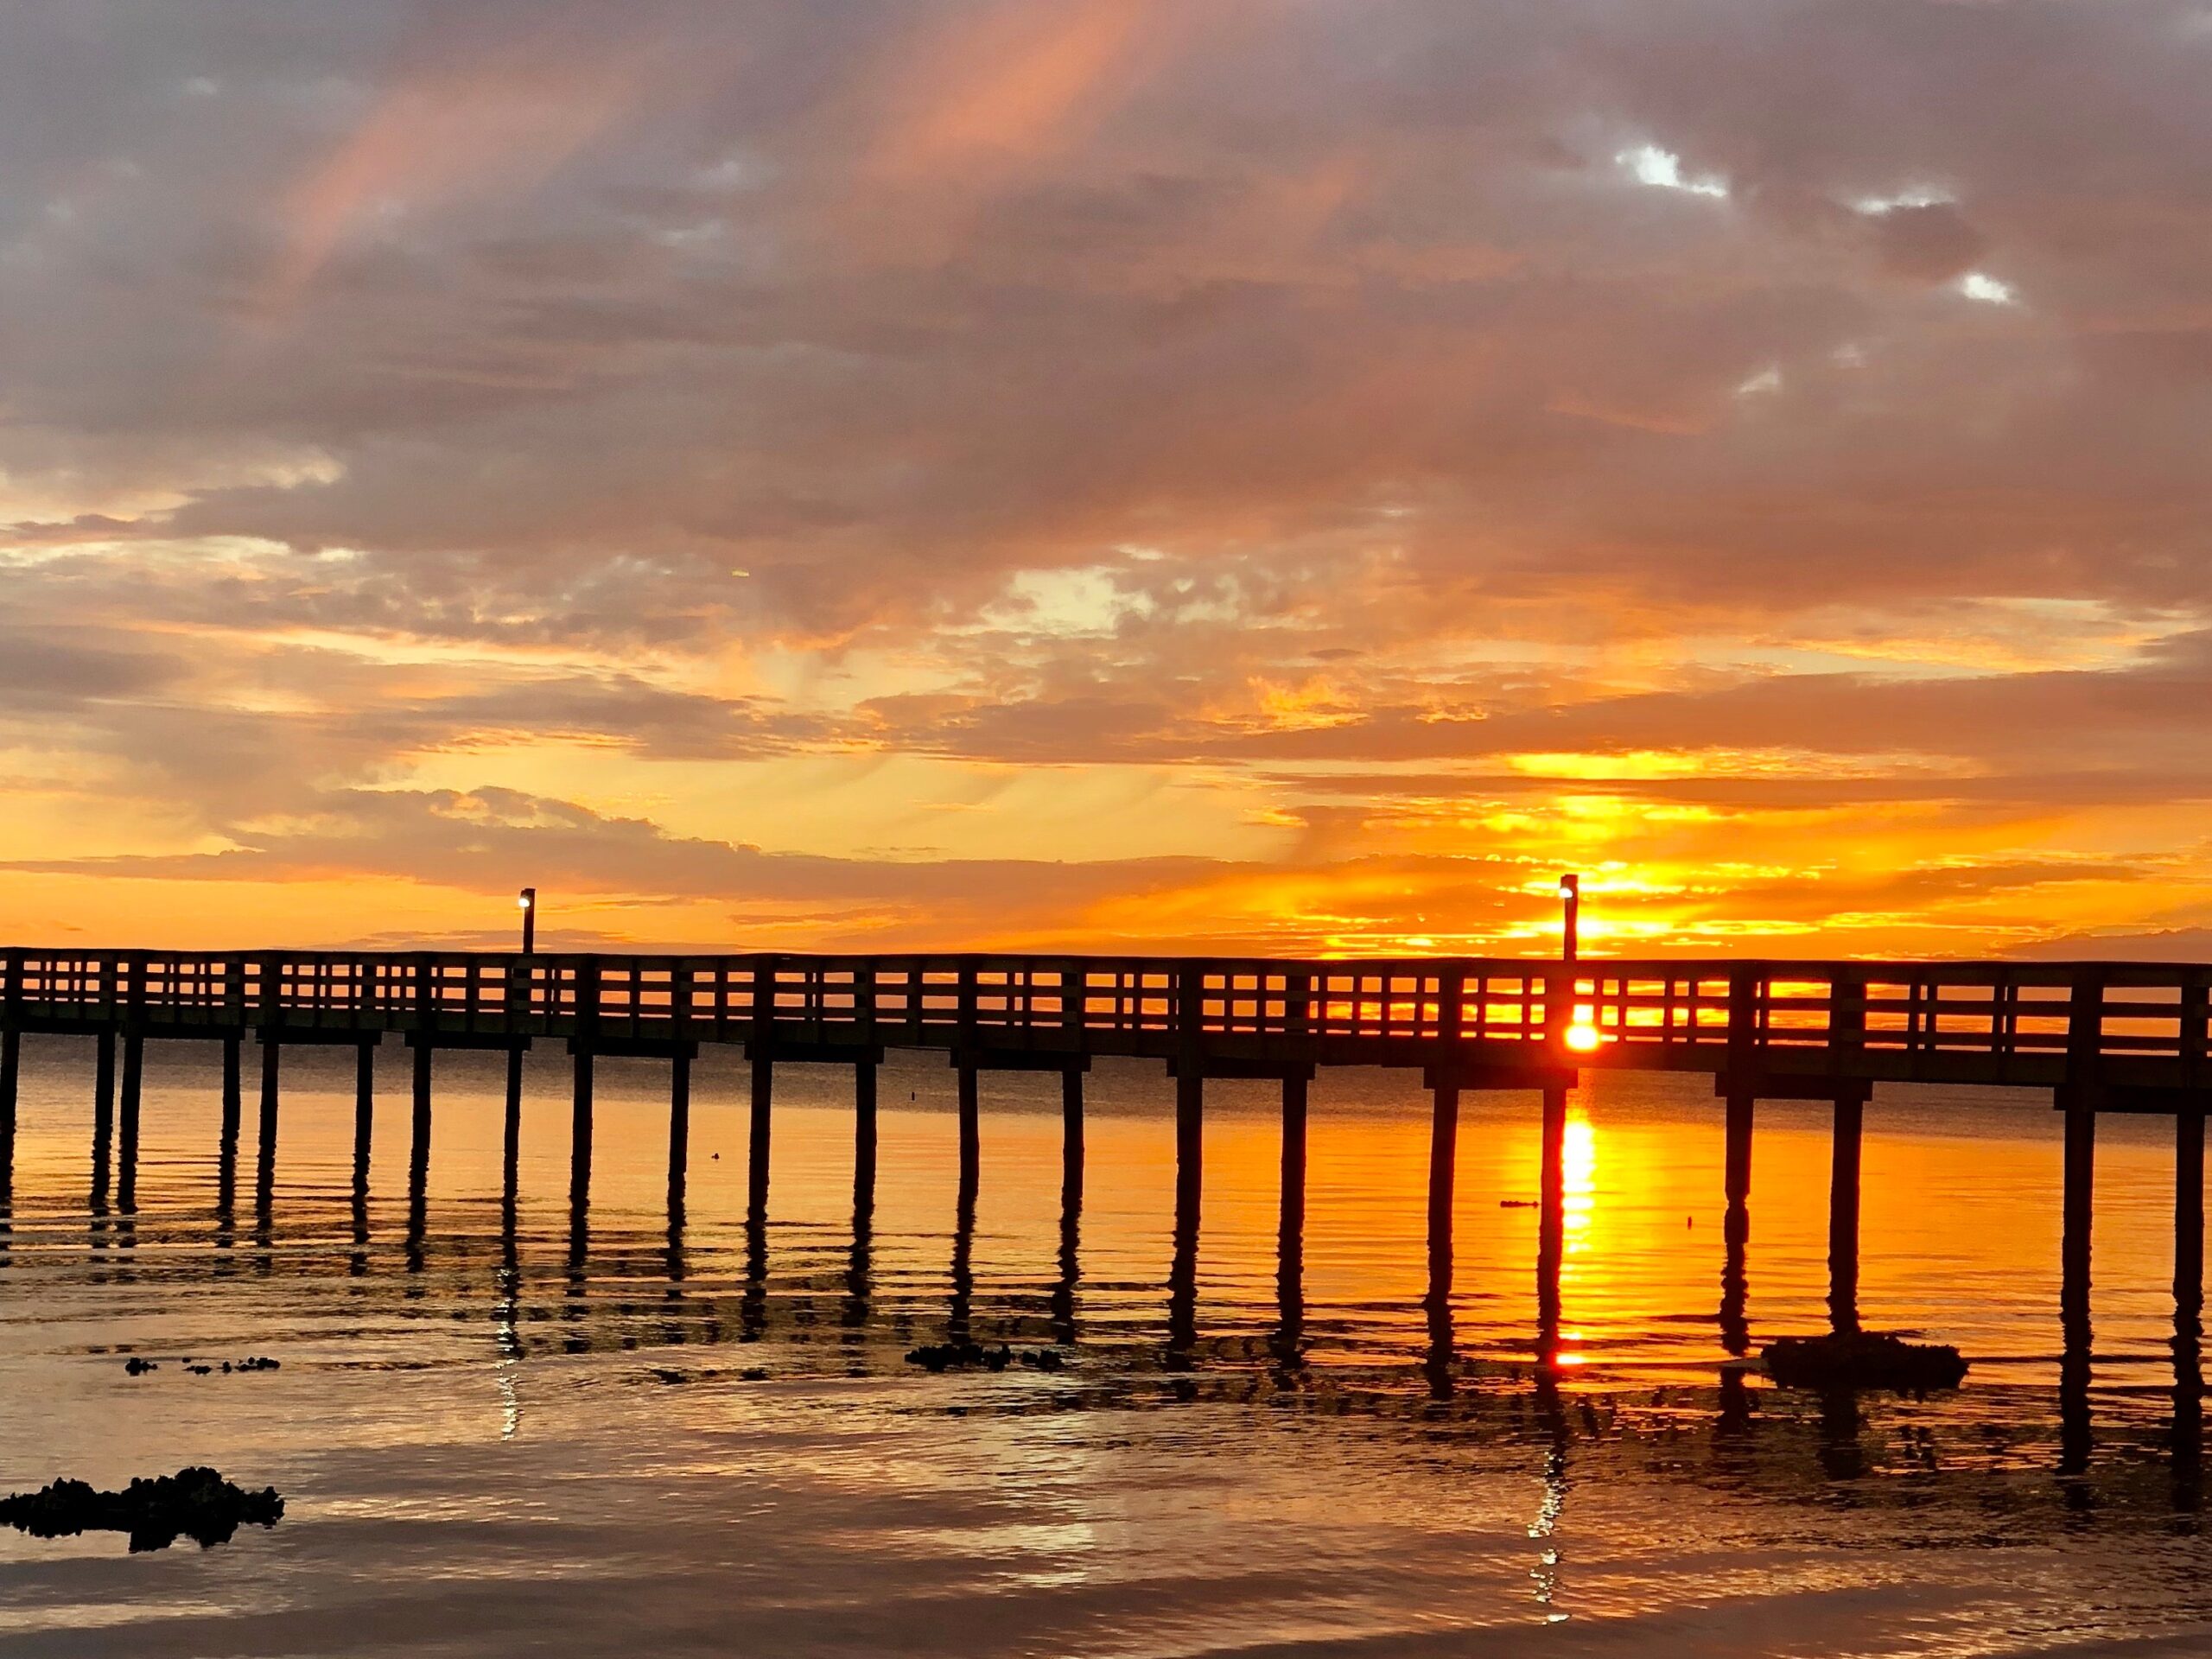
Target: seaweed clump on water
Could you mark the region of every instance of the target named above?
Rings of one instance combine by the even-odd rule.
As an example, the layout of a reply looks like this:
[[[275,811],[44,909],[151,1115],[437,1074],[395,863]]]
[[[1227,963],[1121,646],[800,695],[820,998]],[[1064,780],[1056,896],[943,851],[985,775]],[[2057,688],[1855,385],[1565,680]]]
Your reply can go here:
[[[272,1526],[283,1515],[285,1504],[272,1486],[252,1492],[227,1481],[213,1467],[188,1466],[172,1476],[133,1479],[123,1491],[104,1491],[79,1480],[59,1479],[36,1492],[14,1494],[0,1501],[0,1522],[41,1539],[75,1535],[92,1529],[127,1532],[131,1552],[168,1548],[181,1535],[206,1548],[229,1541],[241,1523]]]
[[[1767,1346],[1762,1352],[1768,1371],[1782,1386],[1813,1389],[1885,1389],[1904,1393],[1957,1388],[1967,1371],[1967,1363],[1956,1348],[1947,1345],[1910,1344],[1890,1334],[1853,1332],[1813,1338],[1784,1338]]]
[[[951,1370],[985,1369],[995,1372],[1002,1371],[1015,1363],[1042,1371],[1055,1372],[1064,1369],[1064,1357],[1055,1349],[1015,1351],[1005,1344],[993,1349],[964,1338],[939,1344],[925,1344],[909,1351],[905,1357],[908,1363],[918,1365],[934,1374]]]

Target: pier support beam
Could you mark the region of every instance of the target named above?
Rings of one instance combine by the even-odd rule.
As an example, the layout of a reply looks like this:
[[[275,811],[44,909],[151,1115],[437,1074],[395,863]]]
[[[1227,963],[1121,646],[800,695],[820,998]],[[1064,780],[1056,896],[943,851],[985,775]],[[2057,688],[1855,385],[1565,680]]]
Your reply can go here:
[[[104,1213],[109,1194],[113,1150],[116,1089],[116,1038],[111,1028],[97,1034],[94,1094],[92,1200],[96,1213]]]
[[[2202,1309],[2204,1230],[2204,1110],[2201,1106],[2180,1108],[2176,1114],[2176,1173],[2174,1292],[2177,1310],[2196,1313]]]
[[[233,1159],[239,1132],[242,1103],[242,1034],[231,1031],[223,1036],[221,1113],[219,1139],[221,1147],[228,1149]]]
[[[1853,1097],[1835,1102],[1829,1217],[1830,1309],[1832,1329],[1840,1335],[1859,1330],[1857,1300],[1859,1266],[1861,1147],[1864,1105]]]
[[[258,1109],[258,1131],[262,1154],[265,1158],[273,1154],[276,1131],[281,1071],[281,1045],[272,1030],[261,1034],[261,1075]]]
[[[1186,1210],[1195,1230],[1203,1189],[1204,1076],[1192,1071],[1176,1077],[1176,1147],[1178,1203],[1179,1215]]]
[[[104,1029],[96,1035],[96,1046],[93,1122],[96,1162],[105,1165],[112,1140],[117,1084],[116,1033],[111,1029]]]
[[[1748,1199],[1751,1185],[1752,1139],[1756,1096],[1746,1090],[1732,1090],[1726,1094],[1725,1160],[1724,1186],[1727,1214],[1725,1225],[1727,1237],[1740,1242],[1748,1239]]]
[[[12,1192],[13,1155],[16,1130],[18,1084],[20,1071],[20,1032],[10,1024],[0,1028],[0,1199]]]
[[[365,1039],[356,1045],[354,1130],[353,1153],[353,1180],[356,1192],[365,1192],[371,1159],[373,1124],[376,1041]]]
[[[1309,1081],[1304,1077],[1287,1076],[1281,1082],[1282,1116],[1281,1162],[1280,1238],[1281,1249],[1286,1256],[1294,1249],[1301,1255],[1306,1200],[1307,1127]]]
[[[871,1058],[856,1062],[854,1070],[855,1121],[854,1199],[855,1216],[872,1212],[875,1179],[878,1138],[879,1065]]]
[[[579,1046],[573,1050],[573,1074],[571,1200],[572,1209],[579,1209],[588,1203],[593,1149],[594,1122],[594,1057],[589,1048]]]
[[[2062,1310],[2067,1322],[2079,1321],[2085,1328],[2088,1320],[2095,1130],[2095,1105],[2084,1091],[2069,1091],[2064,1103],[2064,1141]]]
[[[972,1192],[979,1183],[980,1162],[980,1124],[979,1071],[973,1065],[961,1065],[957,1069],[958,1154],[962,1190]]]
[[[691,1090],[690,1073],[691,1056],[688,1050],[680,1048],[671,1056],[668,1181],[671,1210],[680,1211],[688,1169],[689,1123]]]
[[[118,1206],[128,1211],[135,1207],[141,1099],[143,1083],[143,1037],[133,1030],[124,1034],[122,1056],[117,1185]]]
[[[514,1192],[518,1166],[519,1135],[523,1085],[524,1046],[517,1043],[505,1050],[505,1084],[503,1134],[503,1191],[510,1196]]]
[[[1427,1240],[1433,1295],[1438,1294],[1438,1285],[1448,1294],[1456,1169],[1456,1150],[1460,1090],[1456,1083],[1440,1082],[1433,1087],[1432,1134],[1427,1202]]]
[[[1060,1072],[1063,1126],[1063,1209],[1071,1203],[1079,1207],[1084,1185],[1085,1142],[1084,1073],[1072,1066]]]
[[[410,1160],[410,1178],[427,1171],[431,1141],[433,1075],[435,1049],[427,1038],[414,1047],[412,1067],[412,1103]]]
[[[1560,1361],[1561,1309],[1560,1281],[1564,1251],[1565,1137],[1567,1088],[1556,1085],[1544,1089],[1542,1098],[1538,1269],[1539,1363],[1547,1376],[1556,1370]]]
[[[748,1208],[757,1218],[765,1218],[770,1178],[773,1061],[764,1048],[752,1050],[748,1167]]]

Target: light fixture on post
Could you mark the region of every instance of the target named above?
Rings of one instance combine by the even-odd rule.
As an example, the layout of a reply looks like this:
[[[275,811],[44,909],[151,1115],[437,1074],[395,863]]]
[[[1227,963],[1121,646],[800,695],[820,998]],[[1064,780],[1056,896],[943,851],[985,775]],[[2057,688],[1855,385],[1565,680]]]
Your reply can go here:
[[[1562,962],[1572,964],[1578,959],[1579,950],[1580,875],[1567,873],[1560,878],[1559,890],[1562,904]],[[1580,1053],[1594,1052],[1605,1040],[1596,1023],[1592,1007],[1577,1003],[1562,1035],[1567,1048]],[[1579,981],[1568,981],[1570,996],[1579,991]]]
[[[521,889],[517,904],[522,914],[522,953],[526,956],[534,954],[535,931],[537,911],[537,888],[532,887]]]

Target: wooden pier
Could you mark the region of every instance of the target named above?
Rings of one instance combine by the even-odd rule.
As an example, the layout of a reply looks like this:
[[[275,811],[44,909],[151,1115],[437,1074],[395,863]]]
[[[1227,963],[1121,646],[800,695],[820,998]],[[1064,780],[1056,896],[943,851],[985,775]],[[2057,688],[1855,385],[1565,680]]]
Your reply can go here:
[[[1084,1074],[1102,1057],[1159,1060],[1174,1083],[1178,1261],[1192,1260],[1200,1213],[1205,1083],[1219,1078],[1274,1079],[1283,1090],[1282,1226],[1295,1242],[1305,1202],[1306,1090],[1319,1067],[1418,1068],[1434,1101],[1429,1199],[1433,1300],[1447,1294],[1459,1104],[1466,1091],[1524,1090],[1541,1101],[1541,1258],[1558,1254],[1565,1098],[1585,1070],[1632,1068],[1709,1074],[1720,1107],[1729,1269],[1723,1274],[1723,1337],[1748,1235],[1755,1110],[1760,1099],[1828,1102],[1834,1114],[1830,1211],[1831,1307],[1839,1330],[1857,1325],[1860,1128],[1876,1084],[1913,1082],[2048,1090],[2064,1118],[2063,1315],[2085,1354],[2096,1118],[2107,1112],[2170,1114],[2177,1123],[2176,1296],[2192,1320],[2202,1302],[2203,1120],[2212,1093],[2212,966],[2191,964],[1451,959],[1321,960],[961,956],[651,956],[460,953],[62,951],[12,950],[0,962],[0,1198],[11,1185],[20,1037],[29,1032],[94,1037],[93,1131],[100,1169],[116,1147],[119,1200],[132,1200],[144,1044],[152,1039],[223,1044],[222,1138],[227,1172],[240,1131],[244,1045],[260,1048],[257,1175],[264,1199],[272,1178],[285,1047],[340,1045],[357,1048],[356,1173],[364,1178],[372,1131],[375,1052],[388,1033],[400,1033],[411,1058],[410,1176],[419,1194],[432,1143],[435,1054],[455,1047],[505,1052],[510,1179],[521,1110],[521,1055],[537,1043],[562,1042],[573,1058],[573,1199],[588,1195],[597,1057],[655,1056],[671,1062],[670,1202],[679,1210],[686,1169],[691,1064],[702,1043],[741,1046],[751,1064],[749,1211],[758,1225],[768,1205],[776,1067],[843,1065],[854,1071],[856,1214],[874,1186],[877,1069],[888,1048],[941,1051],[957,1072],[961,1205],[972,1208],[979,1179],[983,1072],[1057,1071],[1063,1084],[1065,1192],[1081,1193]]]

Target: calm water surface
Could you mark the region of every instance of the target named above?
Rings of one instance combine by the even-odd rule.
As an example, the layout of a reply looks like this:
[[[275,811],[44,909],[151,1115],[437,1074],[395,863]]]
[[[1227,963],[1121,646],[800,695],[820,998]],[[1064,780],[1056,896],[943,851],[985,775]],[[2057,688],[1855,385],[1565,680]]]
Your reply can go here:
[[[14,1204],[0,1247],[0,1487],[75,1475],[106,1485],[197,1461],[286,1494],[287,1519],[218,1548],[130,1555],[118,1534],[43,1542],[0,1533],[0,1651],[25,1654],[1796,1654],[2212,1653],[2212,1554],[2199,1530],[2193,1348],[2176,1339],[2170,1124],[2107,1119],[2099,1141],[2093,1344],[2086,1396],[2061,1388],[2057,1120],[2041,1096],[1898,1090],[1868,1109],[1859,1307],[1867,1324],[1956,1343],[1974,1363],[1966,1389],[1943,1399],[1823,1402],[1722,1372],[1731,1346],[1827,1328],[1827,1109],[1762,1104],[1742,1280],[1725,1285],[1719,1114],[1705,1079],[1603,1077],[1570,1109],[1558,1380],[1540,1369],[1535,1100],[1470,1096],[1463,1110],[1450,1294],[1433,1298],[1426,1233],[1427,1102],[1412,1077],[1346,1073],[1315,1084],[1303,1247],[1286,1264],[1278,1232],[1279,1121],[1270,1085],[1209,1085],[1204,1224],[1193,1260],[1175,1255],[1172,1089],[1153,1067],[1103,1068],[1090,1079],[1089,1154],[1079,1213],[1063,1208],[1057,1079],[986,1076],[980,1201],[960,1225],[951,1071],[921,1056],[887,1065],[874,1208],[856,1227],[848,1071],[781,1068],[768,1220],[747,1225],[744,1063],[711,1052],[696,1070],[690,1175],[680,1215],[669,1206],[664,1066],[603,1060],[589,1205],[570,1205],[567,1061],[533,1056],[514,1199],[504,1198],[499,1061],[442,1054],[428,1183],[410,1192],[405,1052],[389,1048],[365,1194],[353,1185],[352,1053],[291,1050],[270,1184],[257,1171],[253,1098],[226,1204],[214,1050],[152,1046],[133,1209],[93,1195],[89,1043],[27,1041]],[[1061,1373],[926,1376],[901,1356],[957,1332],[1069,1356]],[[276,1357],[278,1372],[194,1376],[181,1362]]]

